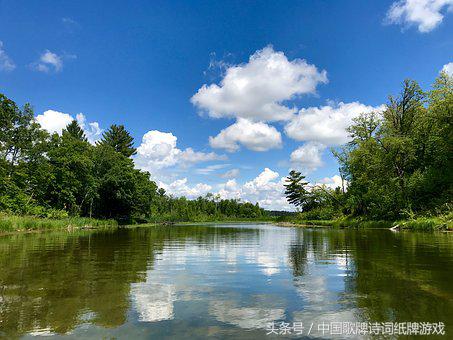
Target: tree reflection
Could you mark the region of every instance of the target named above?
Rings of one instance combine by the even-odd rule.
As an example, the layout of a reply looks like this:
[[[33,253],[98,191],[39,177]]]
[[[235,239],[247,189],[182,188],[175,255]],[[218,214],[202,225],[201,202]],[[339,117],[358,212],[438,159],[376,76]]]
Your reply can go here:
[[[206,226],[187,226],[179,228],[157,227],[129,229],[121,229],[114,231],[62,233],[22,234],[0,237],[0,331],[12,337],[16,337],[32,331],[43,330],[63,334],[72,330],[81,323],[88,322],[104,327],[117,327],[126,322],[127,313],[131,306],[130,296],[131,284],[145,281],[147,271],[152,269],[156,255],[162,252],[166,241],[179,242],[194,242],[202,247],[210,247],[220,239],[224,242],[232,244],[245,234],[256,238],[259,234],[259,230],[250,228],[214,228]]]
[[[337,298],[341,308],[352,305],[359,314],[359,319],[363,321],[398,322],[437,322],[442,321],[449,325],[453,319],[453,278],[451,270],[453,262],[453,240],[452,235],[428,233],[393,233],[387,230],[301,230],[288,251],[290,262],[295,279],[302,276],[313,266],[337,267],[341,265],[346,268],[345,275],[336,278],[343,281],[345,291]],[[300,278],[294,284],[300,286]],[[307,260],[310,256],[312,263]]]

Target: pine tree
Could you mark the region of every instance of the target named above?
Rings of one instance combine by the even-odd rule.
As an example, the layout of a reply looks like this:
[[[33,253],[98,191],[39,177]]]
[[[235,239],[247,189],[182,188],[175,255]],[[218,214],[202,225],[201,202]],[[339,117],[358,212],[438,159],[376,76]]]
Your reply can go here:
[[[304,187],[309,183],[304,181],[305,177],[299,172],[292,170],[289,175],[286,179],[286,184],[284,184],[285,188],[285,194],[288,202],[298,207],[303,205],[306,201],[310,193]]]
[[[70,124],[69,123],[63,131],[63,133],[67,133],[73,137],[82,141],[87,141],[87,139],[83,130],[75,119]]]
[[[118,152],[123,154],[124,156],[129,157],[136,154],[136,148],[133,147],[133,138],[125,128],[123,125],[112,125],[103,135],[102,140],[97,144],[104,145],[108,145],[114,148]]]

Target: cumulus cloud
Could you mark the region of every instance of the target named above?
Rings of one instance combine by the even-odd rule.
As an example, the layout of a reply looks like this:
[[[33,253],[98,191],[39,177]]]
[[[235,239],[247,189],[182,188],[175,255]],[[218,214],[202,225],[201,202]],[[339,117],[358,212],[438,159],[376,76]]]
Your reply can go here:
[[[257,203],[263,208],[270,210],[282,210],[291,211],[295,208],[288,203],[284,194],[285,189],[284,186],[286,177],[280,177],[279,173],[268,168],[266,168],[254,178],[242,184],[238,183],[236,179],[230,179],[223,183],[219,184],[214,187],[204,183],[198,183],[191,186],[188,182],[187,178],[177,179],[168,184],[162,182],[158,182],[159,186],[165,189],[168,193],[178,197],[183,196],[190,198],[194,198],[205,195],[209,192],[219,196],[223,199],[237,199],[246,202]],[[315,182],[315,185],[321,185],[328,188],[335,188],[341,185],[341,178],[337,174],[332,177],[327,177]]]
[[[285,131],[288,136],[299,141],[307,141],[318,142],[328,146],[334,146],[346,143],[350,140],[349,134],[346,130],[351,124],[353,119],[357,117],[362,113],[374,111],[379,111],[383,110],[384,106],[374,107],[365,105],[358,102],[345,103],[341,102],[337,105],[332,106],[328,105],[320,107],[311,107],[301,109],[298,114],[293,116],[292,120],[285,126]]]
[[[0,41],[0,71],[3,71],[8,72],[13,71],[16,67],[15,63],[13,61],[8,55],[3,48],[3,43],[4,42]]]
[[[442,71],[445,72],[451,76],[453,76],[453,62],[451,62],[443,66]]]
[[[57,133],[61,135],[63,129],[70,123],[75,119],[76,119],[80,126],[84,131],[87,138],[89,142],[93,143],[101,137],[103,131],[100,127],[98,122],[86,122],[86,117],[81,113],[77,114],[75,118],[69,114],[53,110],[47,110],[41,114],[36,116],[35,119],[41,126],[42,128],[46,130],[50,133]]]
[[[240,150],[240,144],[253,151],[264,151],[281,147],[282,141],[280,132],[278,132],[276,128],[265,123],[259,122],[255,123],[245,119],[240,118],[237,122],[222,130],[217,136],[208,138],[212,148],[221,148],[226,150],[229,152],[234,152]]]
[[[47,110],[41,114],[36,116],[36,121],[40,124],[42,128],[46,130],[50,133],[57,133],[61,135],[62,130],[70,123],[71,123],[74,118],[69,114],[53,110]]]
[[[93,144],[102,137],[102,135],[103,129],[101,129],[98,122],[86,122],[86,117],[81,113],[80,113],[76,115],[76,119],[80,126],[84,131],[87,138],[89,142]]]
[[[213,189],[209,184],[199,183],[191,187],[187,183],[187,178],[185,178],[176,180],[169,184],[166,184],[162,182],[159,182],[159,186],[164,189],[165,189],[167,193],[178,197],[180,196],[184,196],[188,198],[194,198],[205,195]]]
[[[453,0],[402,0],[393,3],[387,13],[386,22],[407,25],[417,25],[419,32],[425,33],[431,31],[441,23],[444,17],[445,12],[451,12],[453,8]]]
[[[195,151],[191,148],[188,148],[184,150],[177,148],[177,137],[172,134],[155,130],[147,132],[143,137],[140,145],[137,149],[137,155],[135,156],[135,160],[138,167],[151,172],[161,169],[177,165],[182,166],[186,166],[194,163],[218,160],[225,160],[226,156],[217,154],[213,152],[207,153]]]
[[[283,102],[294,98],[299,95],[315,93],[318,84],[327,82],[327,76],[326,71],[318,71],[317,67],[301,59],[288,60],[284,53],[275,51],[270,45],[260,50],[251,55],[248,63],[227,67],[224,76],[219,84],[203,85],[191,99],[191,102],[210,116],[215,118],[230,117],[244,118],[256,121],[271,121],[288,120],[295,111],[295,108],[285,106]]]
[[[346,190],[347,182],[345,180],[343,184],[340,176],[339,175],[335,175],[331,177],[325,177],[315,183],[315,185],[322,186],[332,189],[334,189],[338,187],[342,188],[342,185],[344,185]]]
[[[60,56],[48,50],[46,50],[40,55],[39,60],[35,62],[30,65],[34,70],[41,72],[47,73],[52,71],[55,72],[60,72],[63,68],[63,60],[62,56]]]
[[[308,142],[303,145],[292,152],[290,156],[290,160],[293,166],[298,169],[303,170],[306,172],[314,171],[315,170],[323,165],[322,158],[322,154],[326,147],[326,146],[320,143],[316,142]]]
[[[235,179],[228,180],[226,183],[221,184],[217,193],[223,198],[238,199],[254,203],[258,202],[261,208],[276,210],[292,210],[293,208],[288,204],[284,195],[284,177],[280,178],[278,173],[266,167],[257,177],[241,185],[239,185]]]

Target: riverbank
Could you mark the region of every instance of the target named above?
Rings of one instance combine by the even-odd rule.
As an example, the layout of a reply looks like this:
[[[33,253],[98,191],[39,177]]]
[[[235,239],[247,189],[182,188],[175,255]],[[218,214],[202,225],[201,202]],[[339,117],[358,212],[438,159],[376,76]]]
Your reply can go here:
[[[453,213],[448,215],[435,217],[421,217],[409,220],[391,221],[376,221],[347,217],[329,220],[309,220],[301,219],[296,217],[284,218],[252,219],[242,218],[219,220],[216,219],[200,221],[185,221],[171,222],[159,221],[130,225],[131,226],[150,226],[163,225],[170,226],[174,224],[186,224],[239,223],[273,223],[280,226],[287,227],[306,227],[315,228],[319,227],[344,228],[377,228],[399,230],[428,231],[453,231]],[[117,221],[113,220],[104,220],[82,217],[73,217],[58,219],[44,218],[33,216],[23,216],[0,214],[0,234],[6,234],[20,232],[49,231],[52,230],[84,230],[104,228],[118,227]]]
[[[396,230],[430,231],[453,231],[453,214],[448,214],[448,215],[433,217],[421,217],[412,219],[395,221],[385,221],[367,220],[356,218],[347,217],[329,220],[308,220],[293,218],[286,221],[277,222],[278,225],[285,226],[312,227],[323,227],[346,228],[384,228]]]
[[[61,230],[68,229],[66,230],[83,229],[94,229],[106,227],[117,227],[118,223],[114,220],[101,220],[92,218],[78,217],[72,217],[57,219],[44,218],[33,216],[21,216],[0,214],[0,233],[5,234],[3,233],[25,232],[53,230]]]
[[[7,234],[25,232],[30,232],[60,230],[86,230],[104,228],[119,227],[118,221],[113,220],[105,220],[83,217],[53,218],[46,218],[34,216],[25,216],[4,214],[0,213],[0,235]],[[185,224],[189,225],[193,224],[234,223],[245,223],[249,222],[258,223],[273,223],[274,221],[270,219],[256,218],[227,218],[220,220],[216,218],[208,219],[203,220],[189,221],[180,221],[154,220],[147,222],[128,225],[122,225],[122,227],[148,227],[160,225],[161,226],[168,226]]]

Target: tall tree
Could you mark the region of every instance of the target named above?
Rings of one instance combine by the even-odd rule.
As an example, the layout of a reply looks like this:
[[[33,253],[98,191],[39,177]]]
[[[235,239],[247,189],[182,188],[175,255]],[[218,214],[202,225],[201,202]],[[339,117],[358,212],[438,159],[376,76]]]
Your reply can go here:
[[[306,202],[310,193],[305,188],[308,184],[308,182],[304,182],[305,178],[301,173],[294,170],[291,170],[288,177],[286,179],[286,184],[284,184],[285,188],[285,194],[288,202],[298,207],[303,206]]]
[[[65,133],[67,133],[73,137],[82,141],[87,141],[87,140],[86,136],[83,130],[75,119],[70,123],[69,123],[63,131],[63,135]]]
[[[114,124],[104,133],[102,139],[98,144],[103,145],[108,145],[114,148],[115,151],[120,153],[127,157],[129,157],[136,154],[136,148],[133,147],[133,138],[123,125],[116,125]]]

